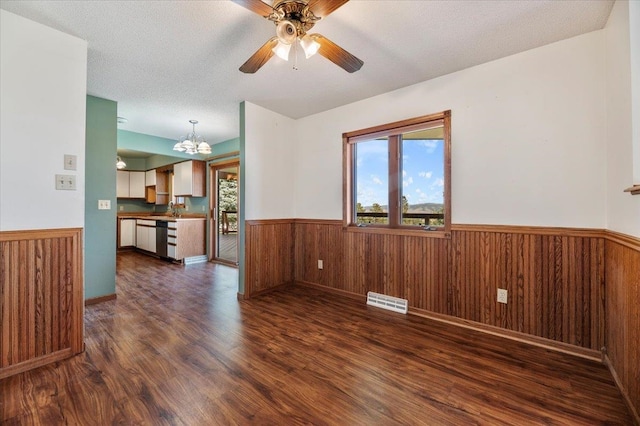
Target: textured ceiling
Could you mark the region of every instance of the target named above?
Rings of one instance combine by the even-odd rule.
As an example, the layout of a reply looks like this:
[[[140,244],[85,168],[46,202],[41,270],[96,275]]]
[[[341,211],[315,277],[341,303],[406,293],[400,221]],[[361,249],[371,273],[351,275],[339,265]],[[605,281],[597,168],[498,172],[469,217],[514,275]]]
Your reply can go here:
[[[408,1],[352,0],[315,25],[313,31],[324,35],[364,61],[361,71],[350,74],[318,55],[306,60],[302,55],[294,71],[291,64],[274,57],[254,75],[240,73],[237,68],[276,32],[274,24],[230,1],[2,1],[1,8],[88,41],[88,94],[118,101],[118,114],[129,120],[118,127],[122,129],[174,139],[190,131],[189,119],[200,120],[196,130],[212,144],[239,136],[239,102],[246,100],[293,118],[299,118],[573,36],[603,28],[613,5],[609,0]]]

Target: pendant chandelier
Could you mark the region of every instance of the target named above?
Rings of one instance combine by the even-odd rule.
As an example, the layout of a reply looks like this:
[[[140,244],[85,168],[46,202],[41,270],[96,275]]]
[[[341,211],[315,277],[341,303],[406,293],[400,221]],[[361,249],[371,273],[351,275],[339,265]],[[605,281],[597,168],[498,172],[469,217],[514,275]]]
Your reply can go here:
[[[211,147],[205,140],[202,136],[197,135],[195,131],[195,125],[199,122],[196,120],[189,120],[193,127],[191,132],[187,135],[179,139],[177,143],[174,145],[173,150],[181,152],[185,152],[192,155],[197,153],[202,154],[211,154]]]

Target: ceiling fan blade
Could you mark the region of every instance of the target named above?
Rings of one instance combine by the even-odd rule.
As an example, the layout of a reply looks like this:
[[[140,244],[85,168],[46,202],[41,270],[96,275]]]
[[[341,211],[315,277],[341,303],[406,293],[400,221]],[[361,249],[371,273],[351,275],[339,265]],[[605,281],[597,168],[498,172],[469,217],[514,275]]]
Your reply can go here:
[[[321,45],[318,52],[320,54],[345,70],[350,73],[357,71],[362,67],[363,61],[359,59],[331,41],[325,37],[319,34],[312,34],[311,37]]]
[[[261,16],[266,17],[273,13],[273,8],[269,5],[260,0],[231,0],[235,3]]]
[[[308,5],[309,9],[318,17],[323,18],[327,16],[334,11],[346,3],[349,0],[309,0]]]
[[[242,73],[254,73],[258,70],[274,55],[273,48],[277,45],[278,41],[278,37],[272,37],[251,56],[239,69]]]

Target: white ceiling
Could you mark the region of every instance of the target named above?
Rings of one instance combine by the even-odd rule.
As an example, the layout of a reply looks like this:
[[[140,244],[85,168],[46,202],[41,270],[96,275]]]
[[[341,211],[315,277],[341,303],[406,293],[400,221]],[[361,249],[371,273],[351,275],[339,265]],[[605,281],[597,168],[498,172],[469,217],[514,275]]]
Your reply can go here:
[[[88,94],[118,101],[118,115],[129,119],[122,129],[174,139],[190,131],[189,119],[200,120],[196,131],[213,144],[239,136],[239,102],[246,100],[292,118],[299,118],[570,37],[603,28],[613,5],[613,0],[516,0],[470,1],[352,0],[316,24],[312,32],[319,32],[364,61],[361,71],[350,74],[319,55],[298,61],[297,72],[291,64],[274,57],[255,74],[242,74],[237,68],[276,32],[274,24],[230,1],[1,1],[1,8],[88,41]]]

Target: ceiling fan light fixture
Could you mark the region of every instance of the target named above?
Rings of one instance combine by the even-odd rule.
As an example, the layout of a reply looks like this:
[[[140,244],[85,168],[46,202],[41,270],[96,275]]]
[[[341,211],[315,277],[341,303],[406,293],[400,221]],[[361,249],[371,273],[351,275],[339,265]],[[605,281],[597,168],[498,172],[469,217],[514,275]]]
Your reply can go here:
[[[282,42],[281,40],[278,40],[278,44],[272,49],[275,54],[282,59],[286,61],[288,61],[291,47],[291,44],[287,44]]]
[[[281,43],[292,45],[295,42],[298,36],[298,31],[295,25],[291,21],[287,20],[282,20],[277,24],[276,31],[276,35]]]
[[[317,53],[321,45],[311,36],[305,33],[305,37],[300,38],[300,43],[305,53],[305,57],[308,59]]]

